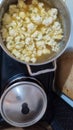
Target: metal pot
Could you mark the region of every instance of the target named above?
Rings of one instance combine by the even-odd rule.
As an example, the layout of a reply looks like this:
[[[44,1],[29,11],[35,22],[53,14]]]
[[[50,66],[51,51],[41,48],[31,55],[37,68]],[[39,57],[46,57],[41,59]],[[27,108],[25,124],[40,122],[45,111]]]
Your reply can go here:
[[[46,94],[42,87],[43,87],[40,82],[32,78],[28,78],[21,76],[19,77],[14,79],[8,82],[5,87],[6,87],[6,89],[1,97],[1,102],[0,106],[1,106],[0,108],[1,114],[4,120],[10,124],[14,126],[21,127],[27,127],[32,125],[39,121],[43,116],[45,113],[47,105],[47,99]]]
[[[64,30],[64,37],[61,42],[60,50],[50,58],[48,57],[47,61],[46,59],[42,62],[37,63],[33,64],[35,63],[29,63],[27,67],[30,69],[31,72],[30,66],[31,64],[31,66],[44,65],[51,62],[56,60],[61,54],[62,56],[62,54],[65,50],[67,48],[68,42],[70,36],[71,28],[71,21],[69,12],[67,7],[65,3],[61,0],[43,0],[47,2],[47,4],[53,5],[52,6],[57,8],[61,17]],[[0,18],[1,20],[4,13],[5,13],[7,9],[10,4],[15,3],[18,1],[16,0],[0,0],[0,6],[1,4],[0,9]],[[0,36],[0,44],[3,49],[11,58],[15,59],[15,60],[27,65],[28,64],[14,57],[7,49],[3,42],[1,35]],[[41,73],[45,73],[46,71],[49,72],[49,70],[45,70],[44,72],[38,72]],[[30,75],[32,75],[34,74],[30,73]]]

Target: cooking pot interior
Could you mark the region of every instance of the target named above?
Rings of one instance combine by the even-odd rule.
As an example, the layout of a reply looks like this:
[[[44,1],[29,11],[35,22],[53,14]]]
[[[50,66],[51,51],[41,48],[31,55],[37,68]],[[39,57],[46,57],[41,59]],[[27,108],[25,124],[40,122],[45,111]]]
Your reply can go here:
[[[67,7],[66,7],[64,2],[61,1],[63,0],[41,0],[39,1],[44,1],[45,2],[49,5],[53,7],[56,7],[57,8],[59,12],[60,18],[63,28],[64,36],[62,40],[61,42],[60,40],[60,48],[58,52],[57,53],[53,53],[53,54],[49,56],[48,54],[45,58],[43,58],[42,62],[41,59],[38,61],[37,60],[37,64],[42,63],[45,61],[45,63],[50,62],[54,60],[60,56],[64,51],[66,48],[66,46],[68,42],[70,34],[71,24],[70,17]],[[3,14],[6,12],[10,4],[13,4],[18,2],[18,0],[4,0],[1,2],[1,6],[0,7],[1,7],[0,12],[0,19],[2,19]],[[13,56],[12,55],[10,52],[9,53],[5,46],[1,37],[0,35],[0,41],[1,45],[5,52],[6,51],[12,58],[17,59]],[[0,23],[0,29],[1,27],[1,21]],[[23,61],[20,61],[19,59],[19,61],[23,63]]]

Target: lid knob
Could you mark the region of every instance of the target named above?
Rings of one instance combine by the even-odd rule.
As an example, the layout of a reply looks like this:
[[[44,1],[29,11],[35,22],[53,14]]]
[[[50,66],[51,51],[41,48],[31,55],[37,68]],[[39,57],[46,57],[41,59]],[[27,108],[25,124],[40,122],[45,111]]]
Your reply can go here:
[[[27,103],[23,103],[22,106],[22,111],[21,109],[22,114],[28,114],[29,112],[30,111]]]

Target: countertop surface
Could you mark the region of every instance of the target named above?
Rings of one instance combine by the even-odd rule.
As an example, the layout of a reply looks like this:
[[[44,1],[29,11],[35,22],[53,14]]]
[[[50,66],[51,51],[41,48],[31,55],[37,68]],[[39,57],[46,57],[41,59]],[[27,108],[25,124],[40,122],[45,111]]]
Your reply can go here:
[[[59,63],[61,65],[59,66],[60,67],[58,71],[60,73],[61,72],[61,74],[63,74],[63,76],[62,75],[60,75],[61,79],[60,82],[62,82],[62,78],[63,80],[66,80],[64,79],[64,74],[65,72],[63,72],[63,69],[62,66],[64,67],[63,64],[61,63],[62,61],[61,61],[61,58],[63,60],[64,55],[68,55],[68,57],[70,57],[70,53],[73,53],[73,1],[72,0],[65,0],[67,5],[69,9],[70,15],[71,16],[71,34],[66,51],[62,54],[62,56],[58,59],[59,62],[61,62]],[[61,93],[59,94],[60,96],[64,101],[66,101],[70,106],[73,107],[73,100],[70,99],[66,96],[64,94],[61,94]],[[65,62],[67,65],[66,65],[64,70],[66,69],[66,71],[69,71],[67,70],[67,67],[69,63],[71,65],[71,62],[73,62],[72,60],[68,63],[66,61],[63,61],[65,66]],[[69,58],[70,60],[71,58]],[[70,73],[69,75],[71,75]],[[72,77],[70,76],[70,78]],[[64,53],[67,52],[67,53]],[[70,82],[70,80],[69,81]],[[68,59],[67,60],[68,60]],[[62,65],[61,64],[62,64]],[[63,72],[63,73],[62,73]],[[68,73],[68,72],[67,72]]]

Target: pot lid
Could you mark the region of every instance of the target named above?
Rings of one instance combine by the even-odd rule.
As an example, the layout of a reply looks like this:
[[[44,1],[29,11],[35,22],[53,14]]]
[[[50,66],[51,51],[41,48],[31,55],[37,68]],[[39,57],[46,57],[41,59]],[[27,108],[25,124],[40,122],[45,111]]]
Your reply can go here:
[[[1,99],[1,113],[4,119],[9,123],[14,126],[25,127],[29,126],[36,123],[38,121],[39,121],[44,114],[46,109],[47,104],[47,100],[46,95],[44,91],[40,86],[35,83],[22,81],[22,82],[15,83],[10,86],[4,93]]]

